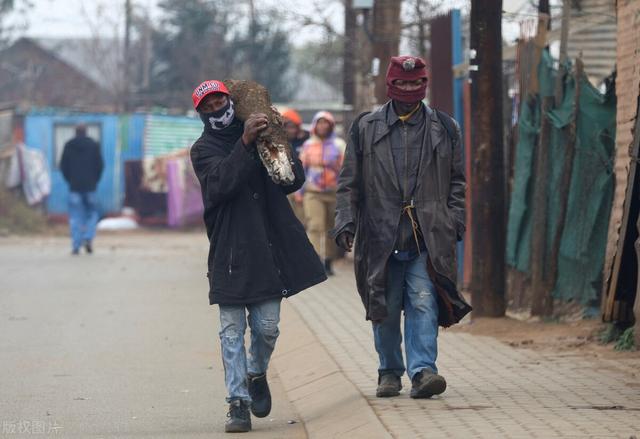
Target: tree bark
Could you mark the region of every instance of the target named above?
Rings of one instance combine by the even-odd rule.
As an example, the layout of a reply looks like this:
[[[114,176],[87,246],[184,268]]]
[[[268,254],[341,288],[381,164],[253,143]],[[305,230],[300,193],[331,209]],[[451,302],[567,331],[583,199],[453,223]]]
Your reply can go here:
[[[552,311],[552,298],[545,281],[547,274],[545,263],[547,251],[547,245],[548,211],[547,207],[548,197],[548,165],[551,127],[546,114],[552,109],[554,96],[543,96],[541,103],[541,122],[539,138],[535,153],[535,157],[533,208],[533,226],[531,248],[531,265],[532,297],[531,316],[549,316]]]
[[[473,162],[470,186],[473,213],[471,226],[473,265],[471,280],[472,301],[475,316],[501,317],[505,312],[505,206],[503,154],[502,93],[502,41],[501,30],[502,0],[471,0],[471,48],[477,54],[471,62],[478,68],[471,71],[472,85],[472,123],[473,137],[472,152]]]
[[[379,59],[380,63],[380,69],[375,80],[375,96],[378,104],[382,104],[388,100],[386,90],[386,72],[390,58],[398,55],[401,29],[401,24],[400,15],[402,0],[376,0],[374,5],[373,30],[372,34],[374,38],[373,47],[373,57]]]
[[[550,255],[550,261],[547,288],[548,291],[552,291],[557,280],[558,268],[561,240],[566,221],[566,212],[567,212],[575,154],[575,146],[577,134],[577,123],[579,107],[580,91],[581,89],[580,82],[583,72],[583,66],[582,59],[577,58],[575,68],[575,93],[574,97],[572,122],[567,126],[566,136],[565,155],[560,186],[558,189],[560,194],[559,212]]]
[[[554,96],[542,96],[538,94],[541,103],[540,120],[540,132],[536,149],[534,154],[535,158],[533,205],[533,226],[531,246],[531,275],[532,295],[531,316],[551,316],[553,309],[553,301],[547,280],[549,276],[546,269],[548,216],[548,167],[551,126],[547,114],[553,108]],[[547,39],[546,31],[550,27],[549,2],[541,0],[538,7],[539,17],[538,33],[535,40],[536,48],[536,55],[540,54],[546,45]],[[537,74],[540,57],[536,56],[537,62],[531,67],[536,69],[533,74],[537,78]],[[539,86],[536,91],[540,93]]]
[[[356,100],[356,77],[357,55],[356,51],[357,43],[357,30],[356,13],[353,7],[353,0],[344,0],[345,20],[345,28],[343,60],[343,100],[344,104],[352,107],[352,110],[345,114],[345,127],[349,127],[354,117],[354,109],[358,107]]]

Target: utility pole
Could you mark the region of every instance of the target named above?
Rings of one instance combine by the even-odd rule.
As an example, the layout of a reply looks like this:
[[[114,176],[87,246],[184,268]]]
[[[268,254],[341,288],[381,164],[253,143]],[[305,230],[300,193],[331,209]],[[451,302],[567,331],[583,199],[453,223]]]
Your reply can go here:
[[[375,79],[375,94],[377,103],[381,104],[387,101],[386,84],[386,70],[391,57],[398,55],[401,29],[400,13],[402,4],[402,0],[376,0],[374,5],[373,18],[373,58],[378,59],[380,68],[377,76]]]
[[[565,224],[565,219],[568,203],[575,151],[578,109],[580,93],[580,82],[583,71],[582,59],[578,58],[575,64],[575,90],[573,119],[566,129],[565,146],[565,155],[560,186],[560,208],[550,254],[550,265],[546,283],[548,291],[553,291],[557,278],[561,239]],[[565,65],[567,57],[567,51],[571,5],[568,0],[563,0],[563,7],[559,68],[555,88],[555,103],[556,107],[562,104],[563,96],[563,85],[565,74]]]
[[[553,108],[554,96],[541,96],[539,84],[530,91],[537,92],[541,103],[540,124],[540,131],[535,154],[533,200],[533,225],[531,245],[531,278],[532,298],[531,315],[536,316],[549,316],[552,312],[553,302],[547,280],[548,275],[546,265],[547,256],[548,202],[549,148],[551,132],[551,126],[547,114]],[[549,6],[548,0],[540,0],[538,12],[539,16],[538,32],[535,39],[536,55],[543,51],[547,43],[547,31],[550,23]],[[532,66],[536,69],[532,75],[537,77],[538,61]],[[535,99],[535,96],[530,96],[530,99]],[[536,60],[539,61],[540,57],[536,56]]]
[[[357,45],[357,14],[353,7],[353,0],[344,0],[345,22],[345,34],[343,58],[343,102],[345,106],[350,106],[354,109],[357,107],[356,102],[356,76],[357,54],[356,49]],[[345,113],[345,127],[349,127],[355,115],[353,110]]]
[[[472,53],[471,68],[472,116],[472,172],[470,178],[471,201],[473,211],[471,228],[473,268],[471,278],[472,303],[475,316],[500,317],[505,314],[505,202],[503,134],[502,63],[502,37],[501,32],[502,0],[471,0],[471,9],[470,40]]]
[[[250,44],[250,48],[249,52],[251,55],[251,59],[249,59],[247,64],[249,68],[250,72],[250,76],[253,81],[257,80],[256,75],[256,71],[254,63],[254,54],[257,49],[256,46],[256,34],[257,30],[256,13],[255,4],[254,0],[248,0],[249,4],[250,12],[250,21],[249,28]]]
[[[567,53],[569,32],[569,28],[571,8],[571,4],[570,0],[563,0],[563,4],[561,26],[560,56],[559,59],[559,68],[555,86],[555,105],[558,106],[561,104],[563,97],[563,85],[565,69],[565,64],[568,56]]]
[[[151,68],[151,64],[153,52],[152,41],[152,30],[149,12],[148,8],[145,12],[143,27],[143,32],[142,45],[143,43],[142,52],[143,57],[142,70],[142,81],[141,85],[144,90],[148,90],[150,84]]]
[[[123,88],[123,98],[121,104],[124,111],[129,111],[130,89],[131,91],[130,83],[131,79],[130,74],[130,65],[131,61],[130,52],[131,30],[132,18],[132,9],[131,0],[125,0],[125,26],[124,49]]]

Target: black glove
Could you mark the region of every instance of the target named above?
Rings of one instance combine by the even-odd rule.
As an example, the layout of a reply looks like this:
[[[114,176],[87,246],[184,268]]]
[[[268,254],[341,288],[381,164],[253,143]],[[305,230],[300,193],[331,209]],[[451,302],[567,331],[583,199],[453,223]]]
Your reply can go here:
[[[354,240],[354,234],[348,231],[342,231],[336,238],[336,243],[339,247],[348,252],[352,251],[353,244]]]

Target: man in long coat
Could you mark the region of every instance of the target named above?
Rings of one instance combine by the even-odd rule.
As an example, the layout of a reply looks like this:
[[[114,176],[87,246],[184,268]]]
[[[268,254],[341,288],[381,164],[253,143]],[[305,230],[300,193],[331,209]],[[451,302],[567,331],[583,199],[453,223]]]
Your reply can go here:
[[[456,289],[456,242],[464,235],[464,217],[465,180],[462,157],[460,128],[451,117],[423,104],[428,83],[426,65],[422,59],[415,57],[392,57],[386,76],[388,96],[392,99],[374,112],[362,115],[352,125],[337,194],[336,224],[334,235],[339,246],[350,252],[355,241],[355,269],[358,290],[366,310],[366,317],[373,322],[374,341],[379,358],[377,397],[397,396],[401,389],[401,376],[407,371],[412,383],[411,398],[427,398],[444,392],[447,383],[436,368],[438,325],[449,326],[459,321],[471,309]],[[401,350],[402,336],[400,328],[403,309],[406,367]]]
[[[93,253],[93,242],[96,232],[96,227],[99,219],[98,200],[96,188],[103,172],[104,165],[99,144],[87,135],[87,129],[85,125],[78,125],[75,130],[76,136],[65,144],[60,163],[60,169],[69,187],[69,221],[73,255],[78,255],[83,244],[87,253]]]
[[[193,103],[204,124],[204,132],[191,148],[191,160],[200,183],[205,210],[204,219],[210,244],[208,260],[209,303],[219,305],[221,327],[220,334],[226,386],[228,391],[229,413],[225,428],[226,432],[245,432],[251,429],[249,410],[257,417],[266,417],[272,408],[266,374],[270,358],[277,340],[281,298],[289,297],[326,279],[324,268],[306,236],[304,228],[294,215],[286,197],[304,184],[304,172],[298,159],[292,160],[296,181],[288,187],[274,184],[257,156],[255,143],[258,133],[268,128],[266,114],[253,114],[244,122],[235,117],[234,104],[225,85],[219,81],[204,81],[193,93]],[[243,342],[247,321],[252,331],[248,360]]]

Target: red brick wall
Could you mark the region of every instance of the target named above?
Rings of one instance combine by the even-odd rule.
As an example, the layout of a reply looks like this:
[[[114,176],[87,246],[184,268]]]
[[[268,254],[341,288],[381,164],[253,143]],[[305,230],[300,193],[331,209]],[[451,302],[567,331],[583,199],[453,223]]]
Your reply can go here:
[[[624,207],[624,203],[627,187],[629,165],[631,161],[629,152],[633,139],[633,130],[637,115],[638,98],[640,91],[640,0],[617,0],[617,78],[616,83],[617,105],[616,160],[615,165],[616,187],[609,228],[609,236],[607,248],[605,267],[605,279],[609,279],[610,273],[618,242],[620,225]],[[631,227],[635,227],[635,218],[634,223]]]

